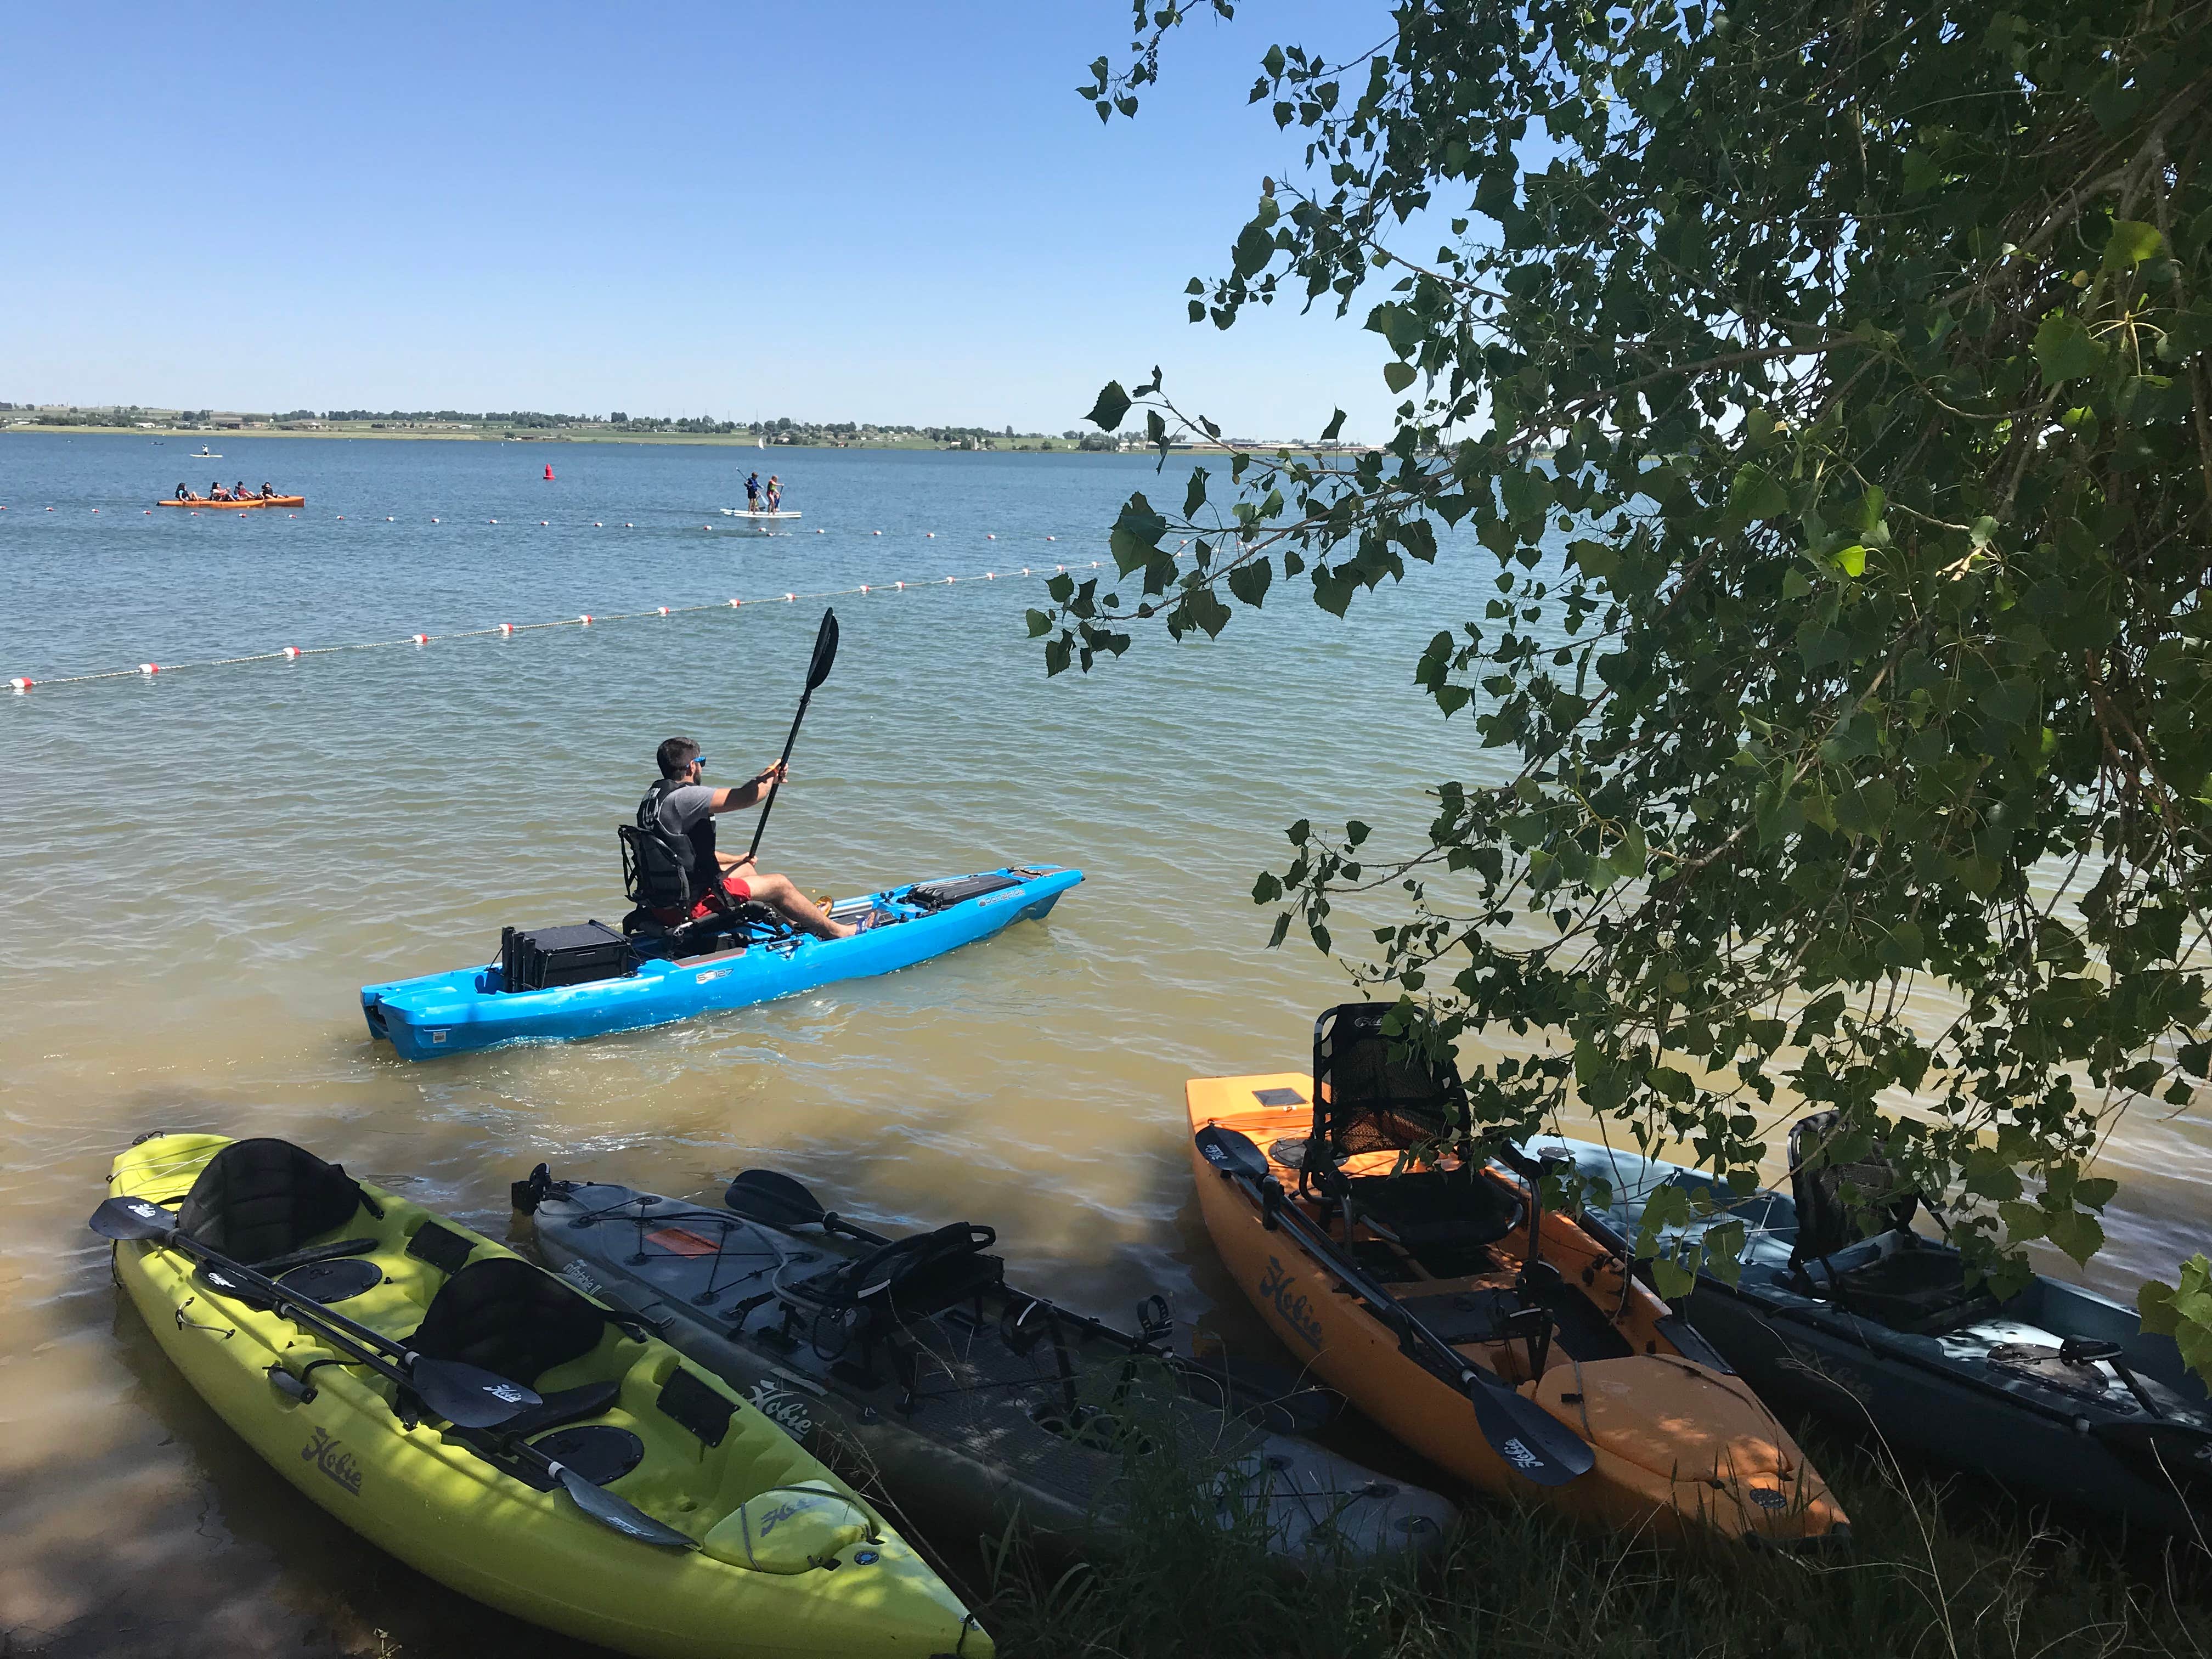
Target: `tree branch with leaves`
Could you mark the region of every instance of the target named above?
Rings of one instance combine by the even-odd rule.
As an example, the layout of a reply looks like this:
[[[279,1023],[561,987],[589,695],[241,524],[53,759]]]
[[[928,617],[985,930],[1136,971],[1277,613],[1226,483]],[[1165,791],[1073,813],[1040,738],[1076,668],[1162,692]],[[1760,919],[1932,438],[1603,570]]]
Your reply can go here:
[[[1254,897],[1334,953],[1333,904],[1352,890],[1397,890],[1403,911],[1346,969],[1399,1004],[1393,1030],[1438,1052],[1477,1031],[1517,1049],[1468,1079],[1485,1134],[1525,1136],[1573,1103],[1624,1121],[1647,1152],[1681,1139],[1739,1192],[1787,1120],[1815,1107],[1842,1113],[1828,1158],[1853,1160],[1881,1136],[1997,1290],[2024,1282],[2028,1240],[2088,1260],[2115,1183],[2091,1171],[2098,1146],[2127,1113],[2196,1109],[2212,1063],[2204,969],[2212,789],[2212,379],[2211,8],[2204,4],[1507,4],[1401,0],[1386,41],[1346,63],[1271,46],[1251,96],[1304,150],[1296,178],[1267,179],[1221,276],[1189,283],[1191,319],[1227,329],[1253,304],[1365,310],[1397,407],[1391,441],[1369,454],[1233,452],[1224,480],[1196,468],[1177,511],[1133,495],[1112,529],[1115,591],[1062,577],[1030,622],[1052,673],[1122,654],[1140,623],[1213,635],[1300,577],[1332,614],[1443,557],[1495,560],[1495,596],[1410,665],[1443,720],[1465,718],[1495,761],[1480,778],[1439,781],[1420,850],[1378,860],[1364,827],[1291,826],[1288,866],[1260,876]],[[1084,89],[1105,119],[1134,115],[1188,8],[1142,6],[1124,68],[1101,58]],[[2203,1370],[2212,1363],[2212,1283],[2202,1257],[2142,1303]],[[1091,417],[1110,430],[1139,410],[1152,445],[1218,427],[1171,401],[1157,371],[1132,392],[1109,384]],[[1910,1000],[1916,987],[1955,1000],[1943,1023]]]

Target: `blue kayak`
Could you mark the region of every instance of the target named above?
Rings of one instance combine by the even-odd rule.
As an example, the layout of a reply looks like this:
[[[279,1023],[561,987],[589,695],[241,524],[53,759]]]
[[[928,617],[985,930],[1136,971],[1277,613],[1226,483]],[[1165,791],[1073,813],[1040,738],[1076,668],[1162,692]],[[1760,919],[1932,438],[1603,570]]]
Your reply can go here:
[[[890,889],[832,906],[831,915],[846,921],[874,911],[873,925],[848,938],[826,940],[781,933],[708,956],[674,957],[647,953],[611,976],[539,989],[508,991],[499,963],[363,987],[361,1000],[371,1037],[391,1042],[402,1059],[420,1060],[520,1041],[561,1041],[655,1025],[776,999],[835,981],[896,971],[996,933],[1018,920],[1043,918],[1061,894],[1084,879],[1079,869],[1030,865]]]

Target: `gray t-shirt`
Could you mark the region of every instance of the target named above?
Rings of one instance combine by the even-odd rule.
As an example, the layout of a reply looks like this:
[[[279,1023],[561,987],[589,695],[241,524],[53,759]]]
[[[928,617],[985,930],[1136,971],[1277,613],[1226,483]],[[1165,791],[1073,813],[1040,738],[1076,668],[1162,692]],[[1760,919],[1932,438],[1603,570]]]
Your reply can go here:
[[[657,811],[662,831],[679,842],[684,841],[696,824],[710,817],[716,789],[700,784],[688,784],[665,792]]]

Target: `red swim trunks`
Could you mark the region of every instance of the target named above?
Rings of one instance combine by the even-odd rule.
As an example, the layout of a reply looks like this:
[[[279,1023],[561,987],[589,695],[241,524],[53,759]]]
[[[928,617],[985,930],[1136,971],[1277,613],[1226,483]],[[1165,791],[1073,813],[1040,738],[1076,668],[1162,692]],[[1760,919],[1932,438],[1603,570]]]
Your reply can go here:
[[[686,915],[681,915],[672,908],[656,908],[653,913],[656,920],[668,926],[678,925],[681,921],[697,921],[715,914],[718,907],[709,899],[703,897],[696,902]],[[725,875],[722,881],[723,890],[733,902],[742,903],[751,900],[752,890],[744,878],[735,875]]]

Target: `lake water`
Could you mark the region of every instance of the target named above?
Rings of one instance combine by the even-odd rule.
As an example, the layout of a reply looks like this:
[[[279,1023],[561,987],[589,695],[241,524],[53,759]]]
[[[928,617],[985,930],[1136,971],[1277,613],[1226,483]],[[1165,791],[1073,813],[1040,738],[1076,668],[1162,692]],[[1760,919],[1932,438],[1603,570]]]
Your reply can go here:
[[[1346,988],[1308,947],[1268,952],[1251,878],[1283,853],[1282,824],[1362,816],[1401,846],[1427,820],[1424,787],[1480,766],[1468,723],[1443,724],[1408,679],[1421,641],[1480,608],[1487,556],[1423,576],[1338,624],[1298,596],[1211,643],[1152,638],[1104,673],[1047,681],[1021,618],[1042,585],[1016,573],[1104,558],[1104,528],[1133,487],[1179,501],[1183,481],[1137,457],[255,439],[227,435],[221,465],[185,460],[195,440],[0,437],[0,681],[429,635],[432,643],[40,688],[0,704],[0,1504],[12,1546],[0,1563],[0,1632],[54,1655],[312,1650],[544,1654],[564,1645],[472,1607],[355,1541],[243,1449],[178,1378],[108,1284],[106,1248],[82,1228],[116,1149],[149,1127],[283,1134],[495,1235],[507,1229],[507,1185],[535,1164],[699,1197],[749,1164],[787,1169],[837,1207],[898,1229],[963,1218],[992,1224],[1018,1275],[1109,1316],[1163,1288],[1183,1316],[1254,1340],[1253,1321],[1212,1261],[1190,1200],[1180,1085],[1188,1074],[1303,1067],[1312,1015]],[[774,599],[865,585],[877,591],[837,599],[843,649],[809,717],[763,861],[836,893],[1028,860],[1075,863],[1090,876],[1048,920],[919,969],[665,1030],[410,1066],[366,1040],[356,987],[489,958],[503,926],[617,918],[623,908],[614,827],[633,811],[661,737],[693,735],[725,784],[775,757],[822,605]],[[2127,1182],[2089,1282],[2121,1292],[2197,1247],[2212,1139],[2186,1122],[2128,1124],[2107,1159]],[[307,507],[238,515],[145,508],[210,471],[307,495]],[[798,533],[761,537],[722,519],[751,469],[781,473]],[[589,613],[600,623],[487,639],[436,636]],[[703,604],[713,611],[615,622],[612,614]]]

